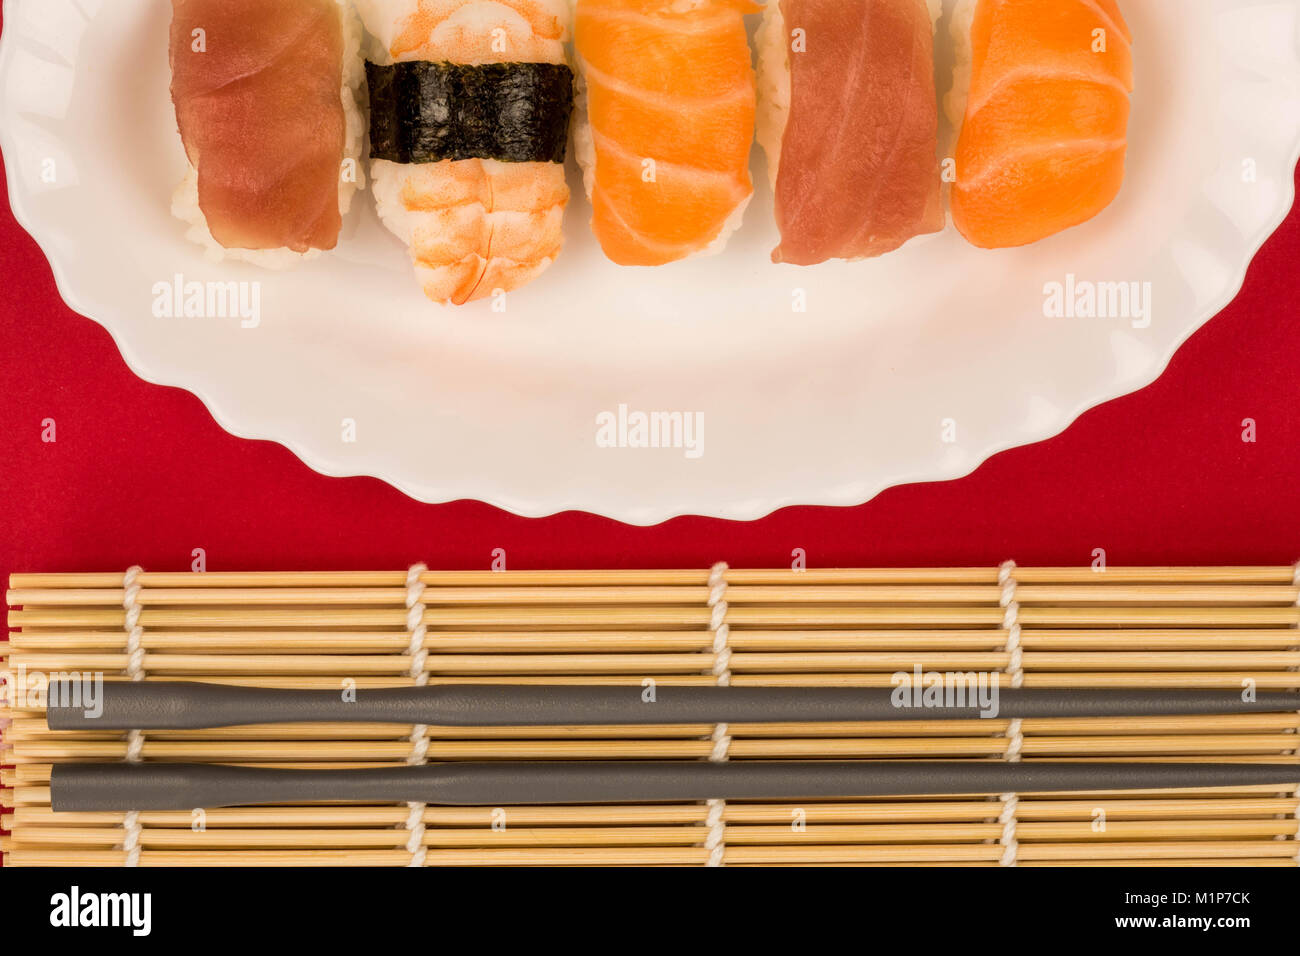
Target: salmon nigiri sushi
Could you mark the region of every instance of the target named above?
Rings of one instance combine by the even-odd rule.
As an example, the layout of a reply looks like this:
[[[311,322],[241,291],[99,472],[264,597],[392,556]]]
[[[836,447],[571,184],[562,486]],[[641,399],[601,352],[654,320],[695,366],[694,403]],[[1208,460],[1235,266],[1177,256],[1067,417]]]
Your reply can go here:
[[[1133,88],[1132,38],[1116,0],[963,0],[954,14],[953,31],[957,44],[957,78],[945,108],[960,131],[955,151],[956,173],[950,201],[954,224],[971,243],[988,249],[1029,244],[1089,220],[1111,203],[1123,184],[1131,92]]]
[[[581,77],[579,105],[586,99],[586,124],[575,129],[575,149],[593,207],[592,227],[607,257],[622,265],[660,265],[693,255],[719,251],[739,223],[753,190],[747,163],[753,138],[756,93],[743,14],[760,9],[749,0],[577,0],[574,28],[577,63]]]
[[[767,155],[781,243],[772,254],[773,261],[809,266],[830,259],[862,259],[890,252],[917,236],[945,228],[938,149],[938,109],[933,72],[933,34],[941,8],[938,0],[768,0],[759,37],[759,97],[758,138]]]

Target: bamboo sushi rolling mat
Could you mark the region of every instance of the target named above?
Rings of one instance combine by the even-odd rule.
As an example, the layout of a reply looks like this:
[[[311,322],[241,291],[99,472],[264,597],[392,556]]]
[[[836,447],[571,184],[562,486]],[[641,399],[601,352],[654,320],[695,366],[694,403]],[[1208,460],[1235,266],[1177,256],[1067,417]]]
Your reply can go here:
[[[1001,568],[609,571],[200,573],[18,574],[11,577],[5,667],[30,673],[103,671],[107,679],[178,679],[292,688],[408,686],[413,683],[639,683],[887,687],[899,670],[995,672],[1001,687],[1238,689],[1249,679],[1262,691],[1300,688],[1300,568],[1019,568],[1009,562]],[[492,808],[337,804],[207,810],[200,828],[191,812],[52,813],[49,786],[51,763],[128,759],[328,768],[398,765],[425,760],[878,758],[1190,761],[1300,764],[1300,714],[1280,713],[1179,717],[877,722],[873,723],[453,729],[404,725],[308,724],[139,733],[48,731],[39,706],[5,706],[0,799],[4,865],[738,865],[1297,866],[1300,796],[1295,787],[963,797]]]

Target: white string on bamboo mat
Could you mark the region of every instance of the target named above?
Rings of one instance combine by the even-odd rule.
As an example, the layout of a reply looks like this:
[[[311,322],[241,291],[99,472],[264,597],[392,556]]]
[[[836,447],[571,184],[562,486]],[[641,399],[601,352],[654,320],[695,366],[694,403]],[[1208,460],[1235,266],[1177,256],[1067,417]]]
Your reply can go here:
[[[424,622],[425,606],[423,599],[425,588],[422,577],[427,570],[426,564],[418,563],[410,567],[407,574],[405,604],[407,611],[406,627],[409,637],[406,653],[410,657],[409,674],[417,687],[427,686],[429,678],[427,668],[428,653],[424,646],[428,628]],[[404,848],[412,855],[407,867],[424,867],[428,850],[424,845],[426,830],[423,818],[428,805],[423,802],[408,802],[409,813],[404,826],[409,835]],[[410,735],[411,749],[406,761],[409,766],[424,766],[427,762],[429,725],[415,724]]]
[[[712,646],[713,660],[711,672],[719,686],[726,687],[731,683],[729,636],[729,626],[726,621],[728,606],[726,599],[728,564],[720,561],[711,568],[708,581],[708,606],[710,610],[710,630],[713,636]],[[726,825],[724,821],[726,801],[722,799],[710,799],[705,823],[708,828],[705,846],[710,852],[707,867],[724,866]],[[709,760],[713,762],[726,762],[729,758],[730,739],[727,723],[719,723],[714,727],[711,737],[713,745]]]
[[[127,656],[126,672],[132,681],[142,681],[145,676],[144,661],[145,657],[142,645],[143,627],[140,622],[142,612],[140,576],[144,570],[137,565],[128,569],[123,576],[123,606],[125,613],[126,646]],[[123,821],[124,837],[122,848],[126,854],[123,865],[127,867],[138,867],[141,853],[140,841],[142,832],[138,811],[133,810],[126,813]],[[141,762],[145,735],[139,728],[128,731],[126,758],[127,763],[137,764]]]
[[[1018,603],[1016,596],[1015,561],[1008,560],[999,567],[998,584],[1000,588],[999,605],[1003,610],[1003,628],[1008,632],[1005,649],[1009,657],[1005,670],[1010,677],[1010,687],[1021,688],[1024,678]],[[1017,822],[1018,796],[1014,791],[999,795],[1002,806],[999,821],[1003,828],[999,842],[1003,849],[1000,866],[1017,867],[1018,843],[1016,838]],[[1010,721],[1006,735],[1009,742],[1003,757],[1009,762],[1015,763],[1021,760],[1024,741],[1021,718],[1015,718]]]

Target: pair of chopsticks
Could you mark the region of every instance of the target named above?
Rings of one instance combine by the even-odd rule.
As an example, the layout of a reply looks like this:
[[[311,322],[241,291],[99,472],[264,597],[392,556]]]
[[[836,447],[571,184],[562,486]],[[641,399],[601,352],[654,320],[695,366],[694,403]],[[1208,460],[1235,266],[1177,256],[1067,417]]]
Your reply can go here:
[[[750,799],[851,798],[883,796],[1188,788],[1296,784],[1300,779],[1300,766],[1281,764],[995,762],[983,761],[812,761],[710,762],[683,761],[471,762],[360,770],[290,770],[191,764],[57,764],[51,774],[51,800],[55,811],[169,810],[331,800],[414,802],[448,805],[508,805]],[[179,730],[261,723],[346,722],[481,726],[552,726],[928,720],[936,719],[1170,716],[1300,711],[1300,692],[1262,692],[1249,699],[1233,691],[1001,689],[989,700],[909,705],[910,694],[879,688],[612,686],[454,685],[358,690],[350,699],[335,691],[290,690],[180,682],[111,682],[91,698],[52,683],[46,722],[51,730]]]

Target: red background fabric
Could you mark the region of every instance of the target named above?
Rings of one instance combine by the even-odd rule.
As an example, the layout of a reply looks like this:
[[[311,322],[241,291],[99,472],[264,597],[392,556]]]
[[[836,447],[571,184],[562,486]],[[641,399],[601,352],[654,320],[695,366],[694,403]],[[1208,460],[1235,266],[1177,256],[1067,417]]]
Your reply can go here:
[[[793,548],[805,548],[809,566],[995,564],[1012,557],[1023,564],[1084,564],[1102,547],[1110,564],[1289,563],[1300,558],[1300,318],[1297,306],[1300,216],[1294,212],[1258,256],[1236,301],[1190,340],[1155,385],[1088,412],[1060,437],[996,456],[964,480],[896,488],[855,509],[790,508],[749,524],[685,517],[643,530],[579,512],[524,520],[478,502],[422,505],[375,479],[320,477],[278,444],[237,439],[221,431],[194,395],[143,383],[128,370],[107,332],[63,305],[42,252],[13,219],[5,199],[0,223],[0,581],[16,570],[117,570],[138,563],[151,570],[188,570],[193,548],[205,548],[208,569],[400,568],[420,559],[437,568],[486,568],[495,548],[505,548],[509,568],[704,566],[723,559],[737,566],[787,566]],[[57,443],[41,442],[43,418],[57,421]],[[1242,442],[1242,421],[1257,422],[1257,442]]]

